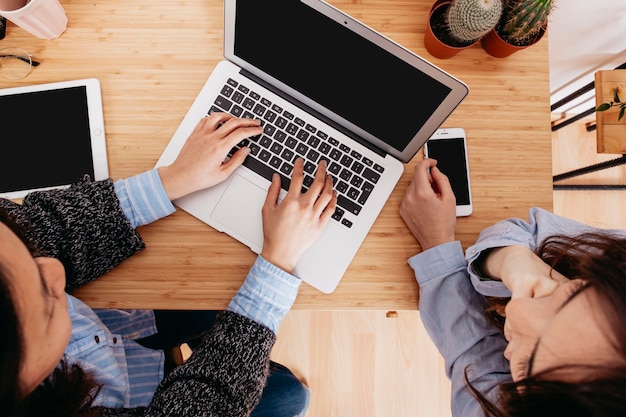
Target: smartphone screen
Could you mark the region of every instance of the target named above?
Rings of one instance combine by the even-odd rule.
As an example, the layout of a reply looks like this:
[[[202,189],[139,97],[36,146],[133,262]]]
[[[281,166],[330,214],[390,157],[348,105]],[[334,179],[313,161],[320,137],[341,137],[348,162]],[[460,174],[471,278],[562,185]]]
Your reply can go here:
[[[444,138],[432,139],[427,142],[427,157],[437,160],[437,167],[448,177],[457,202],[457,206],[463,206],[470,205],[471,203],[464,137],[453,137],[449,138]]]

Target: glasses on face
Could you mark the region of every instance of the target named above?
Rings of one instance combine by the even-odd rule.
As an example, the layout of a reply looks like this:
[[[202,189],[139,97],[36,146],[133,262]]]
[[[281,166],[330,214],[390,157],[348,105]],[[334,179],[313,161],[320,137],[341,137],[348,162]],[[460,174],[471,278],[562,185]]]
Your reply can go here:
[[[32,59],[32,55],[20,48],[12,47],[6,47],[4,48],[0,48],[0,74],[5,77],[10,79],[17,80],[25,78],[30,72],[32,67],[40,64],[39,62]]]

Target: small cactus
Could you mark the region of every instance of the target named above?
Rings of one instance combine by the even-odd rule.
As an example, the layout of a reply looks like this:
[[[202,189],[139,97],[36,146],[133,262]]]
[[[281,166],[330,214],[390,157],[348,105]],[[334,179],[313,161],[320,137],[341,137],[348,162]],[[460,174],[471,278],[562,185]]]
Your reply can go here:
[[[553,0],[507,0],[501,21],[501,33],[510,43],[521,45],[525,44],[533,40],[540,31],[546,27],[549,15],[553,8]]]
[[[446,17],[449,33],[453,38],[461,42],[473,42],[480,38],[492,29],[498,22],[502,14],[503,7],[502,0],[453,0],[448,9],[448,12]]]

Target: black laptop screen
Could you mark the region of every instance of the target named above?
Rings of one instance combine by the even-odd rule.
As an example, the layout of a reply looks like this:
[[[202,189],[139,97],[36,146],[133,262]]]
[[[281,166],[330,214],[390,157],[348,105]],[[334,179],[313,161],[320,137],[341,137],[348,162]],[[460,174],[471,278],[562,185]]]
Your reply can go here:
[[[238,56],[366,131],[383,140],[393,148],[402,151],[450,92],[450,88],[446,86],[345,27],[299,1],[293,0],[240,0],[237,2],[234,53]]]

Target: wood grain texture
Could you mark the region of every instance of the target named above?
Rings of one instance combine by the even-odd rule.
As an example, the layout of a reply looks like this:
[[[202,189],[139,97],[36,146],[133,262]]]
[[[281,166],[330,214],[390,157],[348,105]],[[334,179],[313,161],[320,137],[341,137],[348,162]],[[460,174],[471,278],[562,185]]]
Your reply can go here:
[[[69,18],[68,29],[58,40],[41,40],[9,23],[5,43],[22,47],[42,62],[25,80],[15,81],[0,78],[0,88],[96,76],[102,83],[106,135],[111,178],[118,179],[152,168],[218,60],[222,59],[223,13],[221,0],[190,0],[165,2],[98,0],[89,2],[61,1]],[[547,35],[539,44],[504,59],[490,57],[478,44],[448,60],[433,59],[423,46],[426,17],[432,0],[370,0],[352,1],[330,0],[332,4],[469,84],[470,94],[442,127],[462,127],[466,129],[475,209],[474,214],[457,222],[457,235],[465,248],[474,241],[481,230],[495,221],[512,216],[525,216],[531,205],[552,209],[549,95]],[[75,292],[93,307],[188,309],[224,308],[242,282],[255,256],[248,248],[180,210],[172,216],[140,229],[148,248],[98,280]],[[414,167],[422,158],[421,152],[405,167],[405,172],[335,293],[325,295],[304,283],[294,309],[417,309],[418,288],[406,259],[421,250],[398,215],[401,198],[412,177]],[[422,97],[408,97],[407,101],[427,99]]]
[[[597,125],[596,136],[598,153],[626,154],[626,117],[619,121],[620,106],[614,106],[608,110],[596,113]],[[594,77],[595,81],[594,86],[595,90],[596,106],[601,104],[615,101],[615,90],[617,90],[620,101],[626,100],[626,70],[622,69],[620,70],[611,70],[597,71]]]

